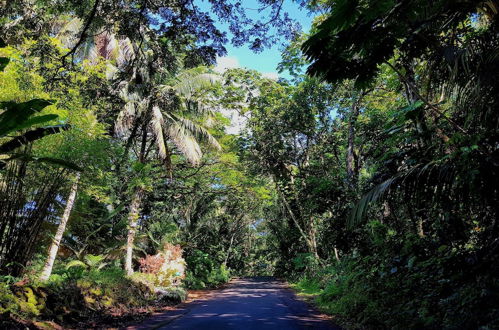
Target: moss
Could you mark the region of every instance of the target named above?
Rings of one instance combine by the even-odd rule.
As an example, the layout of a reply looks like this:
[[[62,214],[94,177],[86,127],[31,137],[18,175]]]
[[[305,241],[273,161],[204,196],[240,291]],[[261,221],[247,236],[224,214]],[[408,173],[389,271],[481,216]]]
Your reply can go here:
[[[84,296],[84,299],[87,304],[92,305],[96,303],[96,301],[93,297],[86,295],[88,296]]]
[[[89,292],[93,295],[98,296],[102,296],[103,292],[104,291],[100,288],[92,288],[94,289],[90,289]]]
[[[117,309],[123,311],[135,308],[144,308],[149,306],[153,303],[163,302],[169,304],[185,300],[185,291],[180,289],[171,291],[161,299],[154,291],[154,287],[143,282],[133,280],[127,277],[122,270],[110,268],[100,271],[84,272],[79,279],[60,277],[61,281],[52,281],[43,285],[30,283],[22,286],[10,286],[0,282],[0,319],[5,318],[2,314],[11,315],[15,318],[34,321],[53,320],[66,325],[72,325],[99,315],[103,316]]]
[[[46,306],[46,298],[47,294],[38,288],[38,289],[28,286],[20,287],[14,288],[15,299],[18,306],[21,312],[27,315],[32,316],[39,316]]]
[[[15,313],[18,311],[19,307],[17,303],[16,297],[8,287],[7,285],[2,285],[4,284],[0,283],[0,314]]]

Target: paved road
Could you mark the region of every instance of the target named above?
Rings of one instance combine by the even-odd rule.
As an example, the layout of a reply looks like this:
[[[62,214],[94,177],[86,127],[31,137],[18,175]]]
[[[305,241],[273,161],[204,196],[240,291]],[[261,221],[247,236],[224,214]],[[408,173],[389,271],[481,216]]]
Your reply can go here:
[[[239,330],[254,329],[262,330],[267,329],[279,330],[290,329],[315,329],[326,330],[339,329],[323,318],[307,304],[296,299],[293,294],[283,283],[270,278],[247,278],[233,281],[229,286],[222,290],[214,292],[207,300],[189,303],[186,308],[176,312],[170,312],[163,315],[163,321],[157,319],[155,324],[145,322],[141,328],[178,329],[189,329],[216,330],[235,329]]]

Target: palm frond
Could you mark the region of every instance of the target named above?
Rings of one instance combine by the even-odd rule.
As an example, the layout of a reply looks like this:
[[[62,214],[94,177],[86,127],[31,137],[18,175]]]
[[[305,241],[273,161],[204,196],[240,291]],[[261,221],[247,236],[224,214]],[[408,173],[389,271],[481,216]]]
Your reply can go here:
[[[79,18],[73,18],[64,24],[56,34],[56,38],[61,41],[62,45],[67,48],[72,48],[78,40],[78,35],[83,25],[83,21]]]
[[[107,31],[103,31],[94,37],[95,49],[97,55],[107,60],[113,59],[117,52],[118,42],[113,34]]]
[[[135,56],[135,52],[134,52],[132,43],[131,42],[128,38],[123,38],[118,40],[118,53],[115,59],[116,59],[116,63],[119,67],[123,67],[131,61],[132,61]]]
[[[136,106],[135,102],[127,102],[124,107],[123,110],[119,113],[115,123],[115,134],[119,137],[125,136],[127,132],[131,129],[136,118],[137,112]]]
[[[362,198],[353,208],[348,221],[348,226],[352,228],[360,224],[366,217],[369,207],[373,204],[381,200],[387,195],[405,193],[405,198],[417,201],[422,199],[433,200],[437,199],[438,195],[450,195],[455,179],[455,165],[448,159],[445,161],[433,161],[423,164],[419,164],[397,174],[377,185],[368,192]]]
[[[166,142],[163,134],[165,125],[164,121],[163,116],[158,106],[153,106],[152,111],[152,116],[150,124],[153,133],[156,139],[156,144],[158,148],[158,153],[161,160],[166,161],[169,156],[167,150]]]
[[[348,220],[348,227],[352,228],[358,225],[362,222],[366,215],[370,205],[381,199],[387,190],[397,181],[397,177],[393,177],[376,186],[367,193],[362,198],[354,207]]]
[[[209,131],[200,125],[186,118],[178,118],[177,120],[199,140],[207,142],[208,144],[209,145],[217,150],[221,150],[222,149],[219,143],[218,142]]]
[[[188,71],[179,75],[177,79],[177,83],[173,87],[178,94],[188,99],[192,99],[195,93],[205,88],[209,88],[214,84],[220,79],[217,75],[208,73],[196,74],[195,75]]]
[[[167,121],[165,129],[166,133],[173,143],[186,158],[189,162],[195,166],[199,164],[203,154],[200,147],[198,143],[194,137],[188,129],[179,121],[175,119],[169,115],[165,115],[165,120]]]

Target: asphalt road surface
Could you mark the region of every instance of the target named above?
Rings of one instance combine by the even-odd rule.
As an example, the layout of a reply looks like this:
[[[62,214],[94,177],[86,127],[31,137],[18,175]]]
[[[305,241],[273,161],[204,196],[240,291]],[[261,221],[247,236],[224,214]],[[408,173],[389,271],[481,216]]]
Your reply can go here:
[[[191,329],[214,330],[235,329],[239,330],[254,329],[260,330],[269,329],[277,330],[292,329],[316,329],[325,330],[340,329],[323,317],[305,302],[296,299],[294,295],[283,283],[272,278],[246,278],[233,281],[224,289],[214,292],[205,300],[189,303],[186,307],[175,312],[168,312],[163,315],[142,324],[139,328],[143,329],[147,328],[166,329]]]

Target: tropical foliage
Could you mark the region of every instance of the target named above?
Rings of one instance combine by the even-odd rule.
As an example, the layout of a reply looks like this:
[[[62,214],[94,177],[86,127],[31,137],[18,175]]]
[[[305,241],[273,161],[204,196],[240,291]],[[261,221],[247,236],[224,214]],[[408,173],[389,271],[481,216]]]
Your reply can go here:
[[[499,115],[499,52],[498,1],[327,0],[297,2],[314,17],[310,33],[300,33],[292,15],[283,12],[283,1],[258,1],[263,19],[254,21],[240,1],[177,2],[156,0],[118,1],[19,0],[0,3],[0,327],[120,327],[143,312],[185,300],[186,290],[215,287],[237,276],[271,275],[288,279],[296,289],[347,328],[490,329],[499,327],[498,231],[499,201]],[[226,44],[261,50],[284,40],[279,79],[271,79],[255,70],[215,68],[217,56],[226,55]]]

